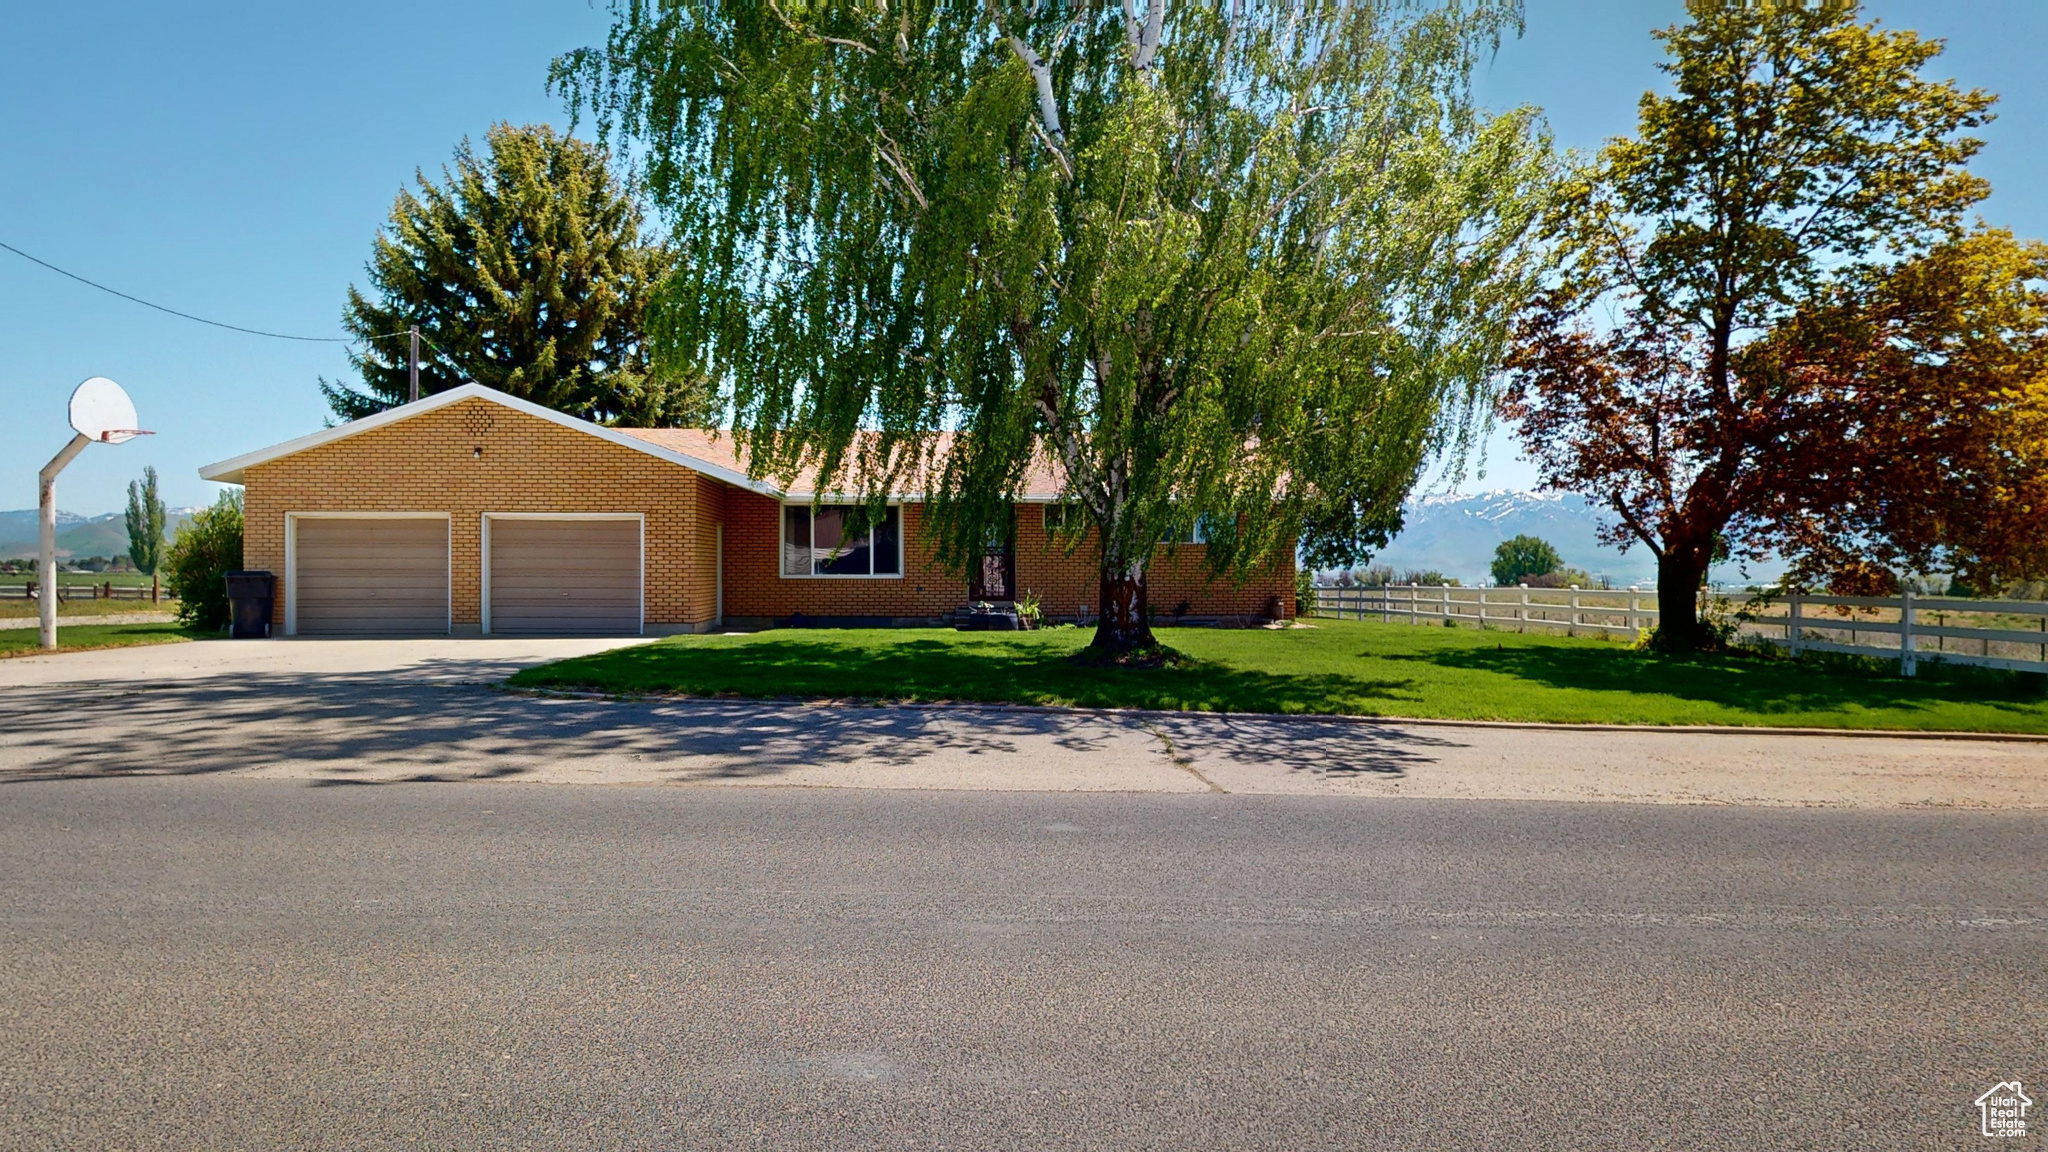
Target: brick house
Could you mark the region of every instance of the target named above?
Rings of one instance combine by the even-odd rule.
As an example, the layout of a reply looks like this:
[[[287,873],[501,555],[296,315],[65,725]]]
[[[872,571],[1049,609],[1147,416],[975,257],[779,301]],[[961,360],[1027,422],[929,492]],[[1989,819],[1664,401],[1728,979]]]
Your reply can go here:
[[[1050,530],[1062,512],[1055,479],[1036,475],[1019,503],[1012,542],[993,552],[973,581],[941,569],[919,532],[923,503],[912,493],[894,503],[885,522],[856,537],[848,532],[844,506],[813,506],[816,494],[799,480],[788,490],[748,477],[728,438],[693,429],[610,429],[477,385],[469,385],[203,468],[201,477],[245,487],[245,565],[280,577],[273,627],[280,634],[668,633],[786,625],[944,624],[974,599],[1036,595],[1050,619],[1088,619],[1097,599],[1093,540],[1075,546]],[[1160,621],[1247,623],[1293,614],[1293,565],[1290,557],[1242,582],[1206,578],[1199,543],[1162,545],[1148,572],[1149,597]]]

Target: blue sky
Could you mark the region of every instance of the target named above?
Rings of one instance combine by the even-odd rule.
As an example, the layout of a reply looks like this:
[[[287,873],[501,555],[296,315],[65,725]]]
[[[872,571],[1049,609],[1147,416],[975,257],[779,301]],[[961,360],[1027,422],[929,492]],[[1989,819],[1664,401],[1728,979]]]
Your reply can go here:
[[[213,319],[280,332],[335,336],[344,289],[362,273],[374,233],[416,167],[436,173],[458,140],[499,120],[564,122],[560,104],[544,92],[545,67],[556,53],[602,38],[606,14],[580,0],[417,3],[359,2],[343,5],[77,3],[9,6],[0,35],[14,50],[0,80],[7,163],[0,165],[0,240],[120,289]],[[195,476],[199,465],[317,429],[325,414],[314,380],[346,370],[340,347],[260,339],[192,324],[91,291],[0,251],[0,491],[0,509],[33,507],[35,470],[68,439],[62,403],[79,379],[104,374],[127,386],[154,437],[87,451],[60,480],[60,506],[89,515],[120,508],[127,480],[154,463],[171,504],[204,503],[215,489]],[[1528,0],[1528,34],[1506,45],[1480,77],[1481,94],[1494,106],[1541,105],[1561,146],[1588,148],[1633,126],[1636,98],[1659,81],[1651,29],[1676,21],[1682,7],[1672,0]],[[2004,95],[1978,169],[1998,188],[1985,217],[2029,236],[2047,236],[2048,84],[2037,55],[2048,42],[2048,5],[2036,0],[1876,0],[1870,14],[1950,41],[1938,71]],[[1463,487],[1527,487],[1534,479],[1503,436],[1493,440],[1485,478],[1466,477]]]

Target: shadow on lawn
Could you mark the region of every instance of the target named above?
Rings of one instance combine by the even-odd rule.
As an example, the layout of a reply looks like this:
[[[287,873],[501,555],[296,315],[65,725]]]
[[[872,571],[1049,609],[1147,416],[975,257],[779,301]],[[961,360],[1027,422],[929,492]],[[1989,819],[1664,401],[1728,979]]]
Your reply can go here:
[[[1377,658],[1393,661],[1425,661],[1441,667],[1495,673],[1562,689],[1662,695],[1771,715],[1838,712],[1853,706],[1909,712],[1946,702],[1975,703],[2016,712],[2036,712],[2042,699],[2039,689],[2014,676],[1934,675],[1912,680],[1872,670],[1738,656],[1702,656],[1690,659],[1664,657],[1628,649],[1564,646],[1506,646],[1441,651],[1424,655],[1389,654]]]
[[[781,636],[774,642],[712,646],[659,644],[618,650],[565,661],[513,677],[514,685],[584,687],[617,692],[669,692],[710,696],[854,698],[927,702],[940,701],[1011,702],[1168,710],[1255,712],[1372,712],[1371,702],[1420,700],[1412,679],[1319,674],[1278,674],[1195,660],[1171,667],[1141,670],[1086,667],[1067,659],[1083,641],[993,641],[912,639],[886,643],[810,641]]]

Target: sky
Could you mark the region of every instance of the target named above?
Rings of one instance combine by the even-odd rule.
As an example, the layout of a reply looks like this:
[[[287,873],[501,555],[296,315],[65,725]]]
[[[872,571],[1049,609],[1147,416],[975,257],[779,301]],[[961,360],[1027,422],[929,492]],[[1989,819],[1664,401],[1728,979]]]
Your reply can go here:
[[[561,102],[544,91],[545,68],[558,53],[602,39],[608,14],[580,0],[360,1],[344,5],[76,3],[6,6],[0,39],[14,48],[0,78],[0,241],[130,294],[226,323],[306,336],[336,336],[346,286],[362,282],[373,236],[417,168],[436,175],[463,136],[479,138],[494,121],[567,123]],[[169,505],[205,504],[219,487],[198,479],[199,466],[319,429],[327,414],[316,380],[347,373],[341,345],[262,339],[173,318],[92,290],[0,250],[0,510],[35,506],[35,471],[69,439],[64,400],[82,378],[107,375],[127,388],[151,437],[89,448],[59,479],[59,507],[90,516],[120,509],[128,482],[154,464]],[[1633,127],[1638,96],[1661,82],[1651,30],[1679,19],[1677,0],[1527,0],[1527,31],[1482,68],[1477,87],[1490,107],[1540,106],[1559,146],[1588,150]],[[1868,14],[1950,42],[1935,71],[2004,96],[1976,168],[1997,190],[1982,214],[2029,237],[2048,236],[2048,71],[2037,64],[2048,35],[2048,4],[2037,0],[1872,0]],[[1536,479],[1503,432],[1488,441],[1484,473],[1431,477],[1432,489],[1531,488]]]

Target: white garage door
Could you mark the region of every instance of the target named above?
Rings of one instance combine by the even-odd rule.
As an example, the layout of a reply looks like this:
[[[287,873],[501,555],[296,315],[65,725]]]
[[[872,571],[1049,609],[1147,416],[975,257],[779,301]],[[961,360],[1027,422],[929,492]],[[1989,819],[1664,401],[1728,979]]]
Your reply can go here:
[[[494,516],[489,519],[488,630],[494,634],[581,634],[638,635],[642,626],[642,577],[641,526],[638,519],[531,519]]]
[[[301,516],[293,520],[293,614],[298,635],[446,634],[449,630],[449,521],[444,518],[338,518]]]

